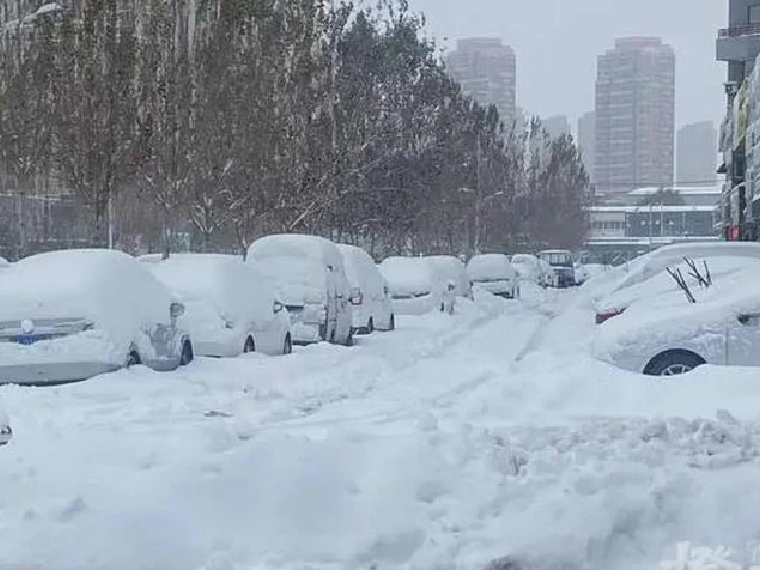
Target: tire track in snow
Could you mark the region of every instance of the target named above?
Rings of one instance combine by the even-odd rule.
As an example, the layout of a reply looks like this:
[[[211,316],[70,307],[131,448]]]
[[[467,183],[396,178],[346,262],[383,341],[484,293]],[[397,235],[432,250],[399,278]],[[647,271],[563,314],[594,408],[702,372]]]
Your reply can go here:
[[[535,311],[523,305],[516,305],[505,310],[476,319],[464,330],[446,336],[444,342],[437,342],[437,346],[416,355],[411,366],[407,362],[390,366],[388,370],[376,371],[376,390],[361,398],[345,398],[330,400],[309,408],[307,416],[257,424],[255,430],[297,430],[322,429],[358,423],[392,423],[418,419],[424,412],[454,405],[464,395],[475,392],[489,382],[500,381],[530,340],[534,338],[536,331],[544,322]],[[451,383],[445,382],[446,376],[463,372],[462,378]],[[448,385],[445,389],[429,390],[440,379]],[[510,345],[506,331],[518,332]],[[349,414],[340,414],[338,407],[349,407]],[[366,412],[356,413],[356,408],[371,407]],[[423,387],[421,392],[414,393],[412,389]],[[328,417],[317,417],[326,412]],[[521,328],[515,327],[515,323],[519,323]]]

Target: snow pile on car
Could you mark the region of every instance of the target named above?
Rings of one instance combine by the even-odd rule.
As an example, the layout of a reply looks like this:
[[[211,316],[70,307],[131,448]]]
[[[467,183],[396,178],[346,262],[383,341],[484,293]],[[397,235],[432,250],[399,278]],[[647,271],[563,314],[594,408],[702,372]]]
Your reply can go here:
[[[42,341],[30,347],[23,347],[10,343],[3,343],[3,358],[21,357],[31,350],[39,351],[41,358],[51,352],[67,354],[74,358],[79,351],[88,354],[92,351],[86,344],[93,340],[104,340],[109,345],[108,352],[121,363],[136,332],[144,330],[158,319],[168,323],[171,298],[167,290],[131,256],[112,250],[68,250],[39,254],[25,258],[4,269],[0,284],[0,321],[18,321],[51,318],[77,318],[92,322],[95,328],[82,334],[80,338],[70,337],[52,342]]]
[[[333,266],[338,273],[345,270],[340,254],[335,250],[335,245],[322,237],[286,234],[262,237],[254,242],[249,248],[247,260],[273,284],[286,305],[302,305],[306,302],[324,303],[326,284],[326,273],[328,265]]]
[[[507,256],[499,254],[484,254],[473,257],[469,262],[467,266],[467,271],[471,280],[478,281],[496,280],[503,279],[513,279],[517,277],[517,273],[515,269],[511,264]]]
[[[435,285],[435,276],[432,270],[422,258],[404,257],[399,257],[386,258],[379,266],[380,271],[388,282],[391,295],[398,298],[411,297],[432,293]]]

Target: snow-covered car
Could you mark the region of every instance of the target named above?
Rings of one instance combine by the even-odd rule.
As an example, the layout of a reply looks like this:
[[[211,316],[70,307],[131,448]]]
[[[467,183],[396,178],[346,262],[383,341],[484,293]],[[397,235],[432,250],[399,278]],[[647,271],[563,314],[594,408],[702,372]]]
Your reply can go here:
[[[10,421],[1,401],[0,402],[0,446],[7,444],[12,438],[13,432],[11,426]]]
[[[454,256],[438,255],[428,256],[424,258],[435,272],[442,278],[449,282],[453,282],[455,286],[454,292],[455,296],[464,298],[473,299],[473,293],[466,266],[461,260]]]
[[[623,313],[632,300],[640,294],[635,287],[655,276],[665,274],[661,279],[669,278],[666,272],[667,268],[681,263],[685,258],[693,260],[700,265],[707,263],[709,267],[718,260],[730,258],[729,264],[746,262],[751,263],[760,259],[760,244],[745,242],[704,242],[700,243],[677,244],[666,246],[638,258],[626,265],[611,270],[595,281],[599,282],[594,291],[592,298],[596,311],[596,322],[600,324]]]
[[[549,263],[554,272],[553,287],[562,288],[572,287],[577,285],[575,265],[573,259],[572,252],[568,250],[554,249],[550,250],[544,250],[539,253],[539,258]]]
[[[353,315],[349,287],[342,256],[335,244],[321,237],[296,234],[281,234],[263,237],[255,241],[249,248],[246,262],[251,264],[262,274],[271,281],[277,293],[285,304],[291,319],[292,340],[294,344],[309,344],[324,340],[348,346],[353,344]]]
[[[84,379],[129,365],[144,364],[156,370],[171,370],[188,363],[194,358],[190,334],[177,324],[177,319],[184,313],[184,306],[172,299],[168,290],[133,257],[113,250],[69,250],[39,254],[22,259],[4,270],[0,279],[0,383],[57,383]]]
[[[372,259],[363,249],[348,244],[338,244],[337,246],[343,257],[346,273],[351,290],[351,297],[354,331],[360,334],[371,334],[375,329],[387,331],[395,329],[395,322],[388,284]]]
[[[186,308],[185,314],[179,319],[179,324],[190,331],[196,356],[231,357],[254,351],[272,355],[290,353],[292,349],[292,339],[290,329],[290,319],[283,303],[279,301],[272,286],[266,278],[258,273],[251,264],[246,264],[241,257],[226,255],[202,254],[176,254],[163,261],[145,263],[151,271]]]
[[[10,263],[6,260],[4,258],[0,257],[0,269],[2,269],[6,268],[10,266]]]
[[[760,366],[760,262],[748,262],[746,258],[725,258],[721,260],[713,259],[710,268],[711,286],[700,286],[698,278],[690,276],[691,268],[684,261],[672,268],[680,271],[695,302],[690,302],[685,291],[665,272],[628,289],[629,298],[627,308],[621,315],[599,327],[593,345],[593,351],[597,357],[627,370],[654,376],[666,376],[683,374],[703,364]],[[703,278],[708,273],[697,265]]]
[[[440,278],[423,258],[417,257],[411,257],[394,256],[386,259],[379,265],[379,269],[388,283],[390,290],[394,313],[398,315],[421,315],[437,310],[444,312],[453,312],[454,304],[454,285],[445,286]]]
[[[551,270],[541,265],[540,261],[535,255],[529,254],[516,254],[511,257],[511,262],[513,266],[518,272],[518,276],[521,281],[531,282],[543,287],[549,286],[548,278]]]
[[[517,298],[519,290],[519,277],[517,271],[510,262],[508,256],[501,254],[484,254],[474,256],[467,265],[468,276],[473,285],[477,285],[494,295],[510,299]]]

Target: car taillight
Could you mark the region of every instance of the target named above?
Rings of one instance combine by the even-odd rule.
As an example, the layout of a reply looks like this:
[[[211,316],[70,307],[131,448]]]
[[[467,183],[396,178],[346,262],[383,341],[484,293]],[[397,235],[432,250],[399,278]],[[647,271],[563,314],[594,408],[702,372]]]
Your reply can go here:
[[[601,324],[614,317],[623,314],[625,311],[624,307],[623,309],[614,309],[601,312],[596,314],[596,324]]]

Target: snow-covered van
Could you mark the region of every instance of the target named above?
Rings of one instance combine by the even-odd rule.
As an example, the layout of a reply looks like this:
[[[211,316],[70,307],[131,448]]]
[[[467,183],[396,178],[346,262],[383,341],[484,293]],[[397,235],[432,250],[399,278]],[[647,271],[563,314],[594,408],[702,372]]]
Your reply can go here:
[[[250,246],[246,260],[271,281],[290,314],[293,343],[302,345],[326,340],[333,343],[348,345],[353,344],[353,320],[350,290],[341,254],[335,244],[321,237],[296,234],[279,234],[260,238]]]

